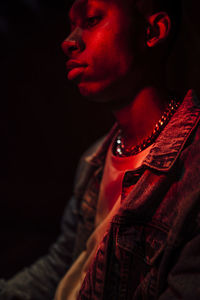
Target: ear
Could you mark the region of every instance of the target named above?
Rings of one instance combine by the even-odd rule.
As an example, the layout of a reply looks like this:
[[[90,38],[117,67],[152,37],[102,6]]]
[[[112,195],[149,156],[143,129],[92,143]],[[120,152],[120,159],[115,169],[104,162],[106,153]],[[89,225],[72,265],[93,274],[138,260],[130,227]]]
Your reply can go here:
[[[159,12],[157,13],[152,15],[148,17],[148,21],[149,25],[147,29],[147,38],[146,42],[148,47],[153,47],[155,46],[166,39],[168,36],[170,32],[171,28],[171,20],[169,16],[166,12]]]

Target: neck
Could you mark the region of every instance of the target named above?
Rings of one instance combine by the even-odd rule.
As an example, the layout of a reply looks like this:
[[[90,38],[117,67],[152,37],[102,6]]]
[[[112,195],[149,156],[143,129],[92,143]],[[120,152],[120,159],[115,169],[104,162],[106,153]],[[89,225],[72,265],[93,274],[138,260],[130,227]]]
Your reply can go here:
[[[138,144],[144,139],[150,135],[155,125],[161,117],[164,111],[169,100],[165,91],[152,86],[150,86],[142,89],[134,98],[131,103],[124,107],[118,110],[113,111],[116,119],[122,130],[128,146],[133,146]]]

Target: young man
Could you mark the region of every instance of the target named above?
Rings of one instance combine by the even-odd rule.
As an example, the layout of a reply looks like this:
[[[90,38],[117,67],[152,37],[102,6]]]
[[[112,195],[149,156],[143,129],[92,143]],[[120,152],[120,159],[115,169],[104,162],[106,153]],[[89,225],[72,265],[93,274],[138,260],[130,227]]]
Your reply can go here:
[[[190,90],[184,100],[178,99],[169,93],[165,85],[165,61],[177,32],[181,7],[180,1],[144,0],[76,0],[70,10],[71,34],[63,43],[63,49],[67,56],[68,79],[76,83],[82,95],[94,101],[104,102],[107,107],[113,111],[117,122],[109,134],[87,151],[81,160],[77,173],[74,196],[69,203],[63,218],[62,234],[48,255],[7,283],[2,282],[2,289],[0,299],[52,299],[55,294],[55,299],[99,299],[199,299],[200,261],[199,212],[200,180],[199,127],[200,105]]]

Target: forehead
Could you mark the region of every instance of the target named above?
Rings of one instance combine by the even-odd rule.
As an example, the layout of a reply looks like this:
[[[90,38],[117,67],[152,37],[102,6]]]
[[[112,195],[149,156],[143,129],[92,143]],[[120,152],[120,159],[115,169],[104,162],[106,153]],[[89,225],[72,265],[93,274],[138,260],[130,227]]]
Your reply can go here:
[[[79,14],[81,13],[89,7],[89,6],[93,5],[97,4],[96,5],[100,4],[104,2],[106,2],[106,0],[79,0],[75,0],[71,8],[69,13],[69,17],[72,18],[75,14]],[[110,0],[107,0],[108,1]]]
[[[102,5],[111,3],[114,4],[122,6],[122,2],[123,3],[129,2],[129,0],[124,1],[114,0],[75,0],[70,10],[69,15],[69,16],[71,20],[74,16],[84,13],[88,8],[95,6],[99,7]],[[123,5],[124,7],[124,4]]]

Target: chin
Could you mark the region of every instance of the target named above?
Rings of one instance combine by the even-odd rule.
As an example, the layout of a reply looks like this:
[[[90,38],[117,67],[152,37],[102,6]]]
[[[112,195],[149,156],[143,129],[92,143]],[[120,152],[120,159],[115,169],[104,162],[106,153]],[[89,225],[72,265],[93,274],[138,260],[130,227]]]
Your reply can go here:
[[[90,101],[101,103],[108,103],[112,101],[116,96],[115,94],[116,88],[113,88],[113,86],[107,82],[101,83],[97,82],[82,82],[78,84],[79,91],[82,96],[86,98]]]
[[[106,95],[105,90],[105,88],[104,88],[98,84],[94,83],[84,83],[86,82],[78,84],[79,91],[82,96],[86,98],[90,101],[99,102],[105,102]]]
[[[79,84],[78,87],[80,94],[85,97],[88,98],[92,97],[95,93],[92,91],[91,90],[87,85],[83,84]]]

